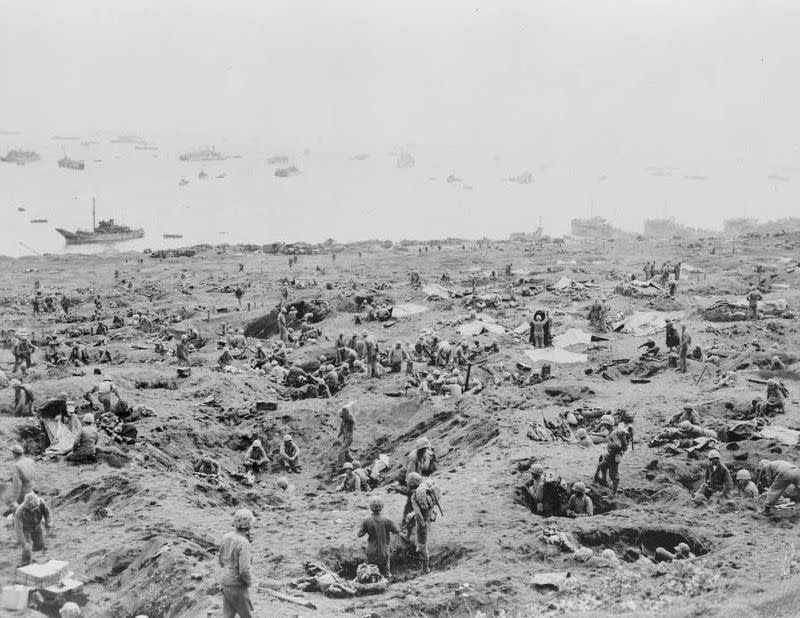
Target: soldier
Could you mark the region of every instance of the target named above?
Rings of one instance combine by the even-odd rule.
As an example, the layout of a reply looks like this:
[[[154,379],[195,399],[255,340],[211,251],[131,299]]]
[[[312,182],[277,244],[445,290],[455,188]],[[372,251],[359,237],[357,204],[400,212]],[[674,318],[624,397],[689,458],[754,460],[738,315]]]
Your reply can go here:
[[[740,469],[736,474],[736,488],[738,491],[740,497],[750,500],[755,500],[759,494],[757,486],[752,481],[750,472],[745,469]]]
[[[352,411],[355,402],[349,402],[341,408],[340,413],[341,422],[339,432],[334,442],[334,446],[341,446],[337,460],[337,467],[341,469],[346,462],[352,461],[352,457],[349,450],[352,445],[355,422]]]
[[[784,493],[790,486],[794,486],[796,490],[800,490],[800,469],[795,465],[789,462],[781,460],[770,461],[766,459],[762,459],[759,463],[759,479],[763,476],[770,485],[765,497],[764,508],[764,514],[769,514],[772,508]]]
[[[566,515],[570,517],[576,517],[593,516],[593,502],[586,494],[586,485],[582,482],[576,482],[573,486],[573,493],[568,502],[566,509]]]
[[[748,317],[754,320],[758,320],[758,302],[764,299],[760,293],[757,287],[753,286],[747,296],[749,307]]]
[[[358,538],[367,535],[368,541],[366,556],[368,562],[377,566],[381,574],[388,579],[391,579],[390,560],[390,544],[391,534],[399,535],[401,531],[394,521],[382,516],[383,501],[378,495],[370,498],[369,504],[372,515],[364,520],[358,533]]]
[[[687,359],[688,353],[692,340],[691,335],[687,332],[685,324],[681,326],[680,347],[679,351],[680,355],[680,360],[679,371],[685,373],[687,372]]]
[[[435,486],[424,480],[420,474],[412,473],[408,479],[408,486],[411,493],[411,502],[414,515],[414,524],[416,528],[416,549],[421,565],[423,573],[430,573],[430,568],[428,544],[430,525],[436,518],[435,511],[439,501],[438,490]]]
[[[720,453],[716,450],[711,450],[708,454],[708,463],[705,473],[705,479],[703,484],[695,494],[693,499],[696,504],[702,503],[716,493],[720,493],[723,498],[729,498],[733,488],[733,482],[729,470],[720,460]]]

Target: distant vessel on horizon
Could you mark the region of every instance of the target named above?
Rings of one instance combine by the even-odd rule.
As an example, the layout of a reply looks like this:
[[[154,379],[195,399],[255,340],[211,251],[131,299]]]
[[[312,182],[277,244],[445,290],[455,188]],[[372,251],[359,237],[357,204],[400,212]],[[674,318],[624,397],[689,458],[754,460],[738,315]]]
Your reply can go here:
[[[133,144],[146,145],[148,142],[143,138],[133,135],[122,135],[110,140],[110,143]]]
[[[223,160],[227,158],[225,155],[216,150],[215,146],[204,146],[183,154],[178,158],[182,161],[214,161]]]
[[[58,161],[59,168],[66,168],[76,170],[85,170],[85,165],[83,160],[74,160],[66,156]]]
[[[35,162],[40,160],[40,155],[34,151],[16,150],[9,150],[5,157],[1,157],[0,160],[7,163],[15,163],[19,165],[24,165],[27,163]]]
[[[143,144],[137,144],[135,147],[136,150],[159,150],[158,146],[154,144],[145,143]]]
[[[182,239],[184,235],[180,234],[170,233],[165,233],[164,235],[163,233],[163,238],[168,239]]]
[[[47,223],[48,221],[48,219],[43,219],[39,218],[37,219],[33,219],[29,222],[32,223],[36,224],[43,223]]]
[[[139,238],[144,237],[144,228],[131,228],[127,226],[115,224],[114,219],[102,220],[95,224],[95,201],[93,197],[92,202],[93,207],[92,210],[93,226],[92,231],[83,230],[79,230],[72,232],[56,227],[56,231],[64,237],[67,245],[80,244],[95,244],[110,243]]]

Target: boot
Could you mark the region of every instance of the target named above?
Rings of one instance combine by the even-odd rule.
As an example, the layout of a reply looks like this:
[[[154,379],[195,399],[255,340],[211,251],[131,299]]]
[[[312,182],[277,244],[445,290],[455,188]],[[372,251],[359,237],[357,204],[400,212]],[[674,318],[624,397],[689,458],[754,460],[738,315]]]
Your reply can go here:
[[[430,562],[428,557],[419,557],[421,569],[423,574],[430,574]]]
[[[616,479],[612,481],[612,490],[610,496],[610,500],[615,500],[619,481]]]

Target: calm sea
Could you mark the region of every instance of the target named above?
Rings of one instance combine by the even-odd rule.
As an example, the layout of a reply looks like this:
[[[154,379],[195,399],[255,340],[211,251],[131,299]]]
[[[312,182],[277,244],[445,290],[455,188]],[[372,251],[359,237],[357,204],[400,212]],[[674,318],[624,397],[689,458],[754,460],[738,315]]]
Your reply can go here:
[[[355,161],[358,151],[344,152],[289,150],[246,143],[220,142],[216,147],[223,153],[242,157],[216,162],[181,162],[180,154],[205,142],[150,138],[159,150],[137,150],[133,144],[110,143],[109,136],[79,138],[100,142],[92,145],[23,135],[0,135],[0,154],[13,147],[38,151],[42,160],[22,166],[0,162],[0,213],[6,225],[0,226],[0,254],[8,255],[174,247],[202,243],[261,243],[296,240],[321,241],[330,237],[343,242],[369,238],[506,237],[513,231],[533,231],[541,220],[547,234],[568,234],[570,218],[600,215],[630,231],[640,231],[644,218],[670,216],[695,225],[720,227],[722,218],[736,216],[785,216],[793,214],[799,195],[792,171],[739,163],[677,167],[668,162],[586,161],[579,156],[546,160],[535,152],[505,153],[406,147],[416,160],[415,168],[398,169],[390,147]],[[114,218],[117,222],[146,229],[146,238],[112,246],[67,248],[55,228],[77,229],[91,227],[91,199],[96,198],[98,219]],[[277,178],[265,159],[285,153],[301,173],[291,178]],[[57,160],[65,155],[86,161],[83,172],[58,168]],[[533,184],[516,184],[505,179],[528,170],[533,174]],[[183,239],[163,239],[164,234],[183,234]],[[48,219],[47,224],[30,223],[35,218]]]

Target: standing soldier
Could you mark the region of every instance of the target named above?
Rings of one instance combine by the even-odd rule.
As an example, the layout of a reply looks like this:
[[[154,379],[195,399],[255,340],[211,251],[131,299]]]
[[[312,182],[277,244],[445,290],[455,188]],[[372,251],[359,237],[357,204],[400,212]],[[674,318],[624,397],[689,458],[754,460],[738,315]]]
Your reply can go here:
[[[247,509],[240,509],[235,514],[233,520],[234,531],[225,534],[220,544],[218,555],[218,561],[223,570],[221,581],[221,588],[223,599],[223,618],[253,618],[253,607],[250,597],[250,587],[252,583],[251,565],[252,561],[252,551],[250,537],[250,531],[255,521],[253,513]]]
[[[758,320],[758,302],[764,298],[760,293],[757,287],[753,286],[747,296],[747,299],[749,303],[749,313],[748,317],[752,317],[753,320]]]
[[[369,504],[372,516],[364,520],[358,533],[359,538],[367,534],[368,542],[366,553],[367,561],[378,566],[380,573],[387,579],[391,578],[390,563],[390,551],[389,546],[392,533],[399,536],[400,530],[394,521],[382,516],[382,511],[384,506],[383,501],[378,495],[370,498]]]
[[[340,445],[340,449],[337,461],[337,468],[341,469],[346,462],[352,461],[352,457],[349,450],[352,445],[355,421],[352,413],[354,402],[350,402],[341,408],[340,414],[341,420],[340,430],[333,445]]]
[[[285,307],[281,307],[281,308],[278,314],[278,324],[279,334],[281,341],[285,344],[288,339],[288,334],[286,316],[287,311]]]
[[[685,323],[681,328],[680,345],[679,354],[680,352],[680,362],[679,371],[685,373],[687,372],[687,359],[688,353],[692,340],[691,335],[687,332]]]

